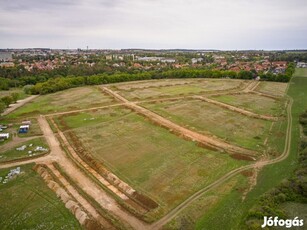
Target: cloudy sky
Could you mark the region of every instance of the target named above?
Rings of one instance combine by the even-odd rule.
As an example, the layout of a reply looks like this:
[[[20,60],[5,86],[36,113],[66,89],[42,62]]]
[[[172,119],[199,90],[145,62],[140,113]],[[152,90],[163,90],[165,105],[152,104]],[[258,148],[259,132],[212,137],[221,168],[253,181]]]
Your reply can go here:
[[[307,48],[307,0],[176,0],[44,0],[0,0],[0,48],[18,48],[39,47],[62,48],[100,48],[104,49],[109,48],[115,49],[120,48],[182,48],[205,49],[298,49]]]

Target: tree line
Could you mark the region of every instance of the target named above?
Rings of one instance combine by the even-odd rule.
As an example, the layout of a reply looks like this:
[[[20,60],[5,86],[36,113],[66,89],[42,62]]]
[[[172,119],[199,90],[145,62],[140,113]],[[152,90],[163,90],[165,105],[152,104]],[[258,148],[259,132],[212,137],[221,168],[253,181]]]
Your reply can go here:
[[[14,92],[15,93],[11,93],[11,94],[0,98],[0,113],[2,113],[5,109],[6,108],[11,104],[14,103],[16,103],[19,98],[20,95],[18,93]]]
[[[114,83],[130,81],[157,79],[187,78],[217,78],[240,79],[255,79],[258,75],[252,72],[248,71],[243,71],[237,72],[226,70],[195,69],[189,68],[191,69],[181,69],[161,71],[152,71],[132,73],[118,73],[108,74],[106,73],[88,76],[78,76],[58,77],[49,79],[44,82],[40,82],[31,87],[27,87],[27,93],[36,94],[46,94],[55,92],[75,87],[89,85],[94,85]],[[262,80],[284,82],[288,82],[294,72],[294,67],[289,66],[285,74],[261,74],[259,75]]]

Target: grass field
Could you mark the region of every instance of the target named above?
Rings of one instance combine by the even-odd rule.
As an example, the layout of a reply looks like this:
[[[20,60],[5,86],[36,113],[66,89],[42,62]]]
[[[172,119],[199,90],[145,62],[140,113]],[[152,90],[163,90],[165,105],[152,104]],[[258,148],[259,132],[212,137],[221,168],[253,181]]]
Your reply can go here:
[[[269,133],[269,130],[272,122],[248,117],[240,114],[203,101],[191,99],[190,100],[167,101],[160,103],[146,103],[142,104],[147,108],[156,112],[172,121],[188,128],[205,134],[214,135],[225,140],[225,141],[251,149],[261,151],[265,149],[264,142]]]
[[[211,229],[209,230],[229,229],[230,220],[222,215],[225,211],[225,204],[233,204],[233,205],[242,203],[242,200],[234,199],[237,197],[242,197],[243,191],[248,188],[248,181],[246,177],[240,174],[213,190],[205,194],[198,199],[193,202],[177,216],[163,228],[171,230],[180,229]],[[235,211],[235,206],[232,206],[229,212]],[[220,223],[217,225],[210,224],[216,222]],[[206,225],[206,228],[202,227]]]
[[[228,229],[246,229],[246,225],[243,223],[246,217],[249,209],[254,205],[262,194],[279,184],[283,180],[291,175],[297,163],[298,150],[297,146],[299,138],[299,127],[298,118],[301,113],[307,109],[306,91],[307,85],[307,69],[296,69],[294,77],[289,84],[290,84],[288,95],[292,97],[294,101],[292,109],[292,114],[293,118],[292,125],[292,132],[291,149],[289,157],[285,160],[279,163],[267,166],[261,171],[258,177],[257,184],[251,192],[247,196],[244,202],[243,202],[240,194],[236,193],[232,193],[228,195],[221,201],[220,206],[224,208],[217,212],[212,212],[207,218],[204,213],[204,219],[199,219],[197,226],[198,229],[221,229],[224,225]],[[291,212],[291,206],[285,209]],[[223,222],[221,222],[221,217],[223,217]],[[226,225],[222,223],[228,223]]]
[[[254,94],[237,94],[235,95],[230,95],[212,96],[211,99],[215,100],[234,106],[248,110],[254,112],[258,114],[269,115],[278,116],[282,115],[285,111],[285,100],[277,100],[270,98]]]
[[[48,149],[48,145],[47,144],[43,138],[37,138],[26,142],[24,142],[12,149],[4,152],[0,152],[0,162],[3,162],[12,160],[28,158],[28,157],[40,155],[49,152],[47,151],[34,151],[36,147],[40,146]],[[25,150],[21,151],[16,150],[16,149],[24,145],[28,146],[27,147]],[[31,153],[28,152],[31,151]]]
[[[250,162],[236,160],[224,154],[197,146],[194,142],[184,140],[124,107],[114,107],[54,116],[55,121],[76,150],[81,146],[95,159],[135,189],[155,200],[160,205],[157,209],[147,214],[150,219],[158,219],[203,187],[212,183],[230,171]],[[186,98],[178,100],[153,103],[145,102],[141,105],[157,113],[178,124],[200,133],[216,136],[232,144],[262,152],[266,150],[273,156],[281,153],[283,149],[286,124],[285,120],[274,122],[251,118],[200,100]],[[297,160],[296,144],[291,146],[292,154],[287,161],[266,167],[259,175],[257,185],[247,196],[242,203],[242,193],[248,185],[246,176],[238,175],[195,201],[168,225],[165,229],[244,229],[243,219],[249,209],[260,195],[277,184],[291,172]],[[37,213],[41,206],[46,207],[43,211],[48,217],[44,222],[43,229],[73,229],[81,228],[74,218],[64,206],[44,184],[30,166],[25,166],[26,172],[7,184],[0,184],[0,203],[4,205],[5,218],[0,213],[0,225],[8,229],[39,228],[31,225],[41,223]],[[224,79],[182,79],[178,80],[166,80],[113,84],[108,87],[118,92],[129,100],[141,100],[193,95],[207,95],[214,91],[239,89],[247,85],[248,81]],[[18,109],[1,121],[3,124],[14,123],[12,132],[16,132],[20,122],[27,117],[34,117],[39,115],[110,105],[117,103],[113,98],[105,94],[97,87],[80,87],[48,95],[40,96],[30,103]],[[252,94],[235,95],[212,97],[213,99],[249,110],[256,113],[278,116],[284,113],[284,102]],[[304,91],[307,87],[307,77],[303,78],[293,78],[289,92],[295,100],[293,107],[293,116],[307,106]],[[262,82],[257,90],[282,97],[287,85],[283,83]],[[0,154],[6,160],[23,156],[14,149]],[[39,135],[41,132],[35,119],[33,119],[29,134],[21,136]],[[298,125],[294,123],[292,143],[298,143]],[[22,192],[27,199],[20,201],[21,195],[13,195]],[[296,75],[306,74],[297,70]],[[0,176],[6,172],[0,169]],[[17,207],[11,211],[7,207]],[[24,209],[29,214],[22,215]],[[10,199],[7,205],[4,199]],[[27,143],[33,142],[40,139],[35,139]],[[78,138],[71,138],[70,134]],[[297,121],[297,116],[293,122]]]
[[[144,192],[160,204],[162,209],[158,215],[159,216],[177,205],[201,188],[213,182],[227,172],[246,163],[247,162],[234,160],[227,155],[205,149],[197,146],[192,142],[184,140],[170,133],[165,129],[152,124],[144,118],[133,113],[126,109],[121,109],[117,109],[108,111],[113,116],[108,115],[105,110],[97,110],[96,112],[75,114],[70,116],[58,117],[56,120],[65,131],[71,128],[86,150],[92,154],[94,158],[105,165],[118,176],[136,189]],[[84,118],[91,119],[88,124]]]
[[[260,82],[260,84],[257,88],[256,91],[281,97],[285,94],[287,87],[288,84],[287,83],[275,82]]]
[[[33,171],[32,168],[34,164],[20,166],[22,172],[10,180],[6,184],[0,183],[0,200],[1,206],[0,223],[1,229],[5,230],[18,229],[82,229],[81,227],[73,215],[57,197],[53,191],[49,189],[40,176]],[[8,173],[10,169],[0,169],[0,177],[5,177]]]
[[[32,101],[21,108],[8,115],[9,118],[35,116],[39,114],[43,114],[59,112],[75,110],[101,106],[108,105],[114,103],[114,99],[106,95],[97,87],[78,87],[80,88],[75,88],[51,94],[41,96]]]
[[[138,87],[139,84],[130,84],[130,88],[128,84],[123,85],[126,87],[120,86],[113,86],[113,89],[115,89],[123,96],[129,100],[141,100],[158,98],[169,97],[182,96],[199,94],[203,94],[214,91],[226,90],[230,90],[236,88],[244,86],[246,82],[239,80],[232,80],[210,79],[192,79],[185,83],[189,84],[185,84],[181,80],[179,85],[175,79],[173,85],[169,84],[158,84],[155,80],[153,85],[149,86],[148,83],[142,85],[145,87]]]

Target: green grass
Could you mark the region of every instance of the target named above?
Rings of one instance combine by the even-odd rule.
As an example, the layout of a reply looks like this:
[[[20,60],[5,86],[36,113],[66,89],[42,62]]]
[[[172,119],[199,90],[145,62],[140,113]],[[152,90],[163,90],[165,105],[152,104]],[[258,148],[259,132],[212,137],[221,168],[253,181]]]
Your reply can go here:
[[[52,190],[50,190],[40,176],[36,172],[32,170],[33,164],[20,166],[22,173],[5,184],[0,183],[0,198],[1,208],[0,223],[1,229],[6,230],[14,229],[18,230],[25,229],[82,229],[78,222],[73,215],[64,205]],[[9,169],[0,169],[0,176],[3,177],[9,172]]]
[[[115,101],[110,97],[102,93],[98,87],[80,87],[78,88],[69,89],[64,91],[46,95],[39,96],[39,97],[28,103],[24,106],[16,110],[7,116],[9,118],[23,117],[36,116],[40,114],[44,114],[76,110],[102,106],[111,104]]]
[[[209,103],[198,100],[188,100],[171,101],[167,101],[155,104],[151,103],[143,103],[144,107],[154,111],[176,123],[203,134],[214,135],[226,141],[240,146],[259,151],[263,151],[265,149],[264,142],[269,133],[269,130],[272,122],[248,117],[236,112],[231,111]]]
[[[287,159],[279,163],[267,166],[259,174],[256,187],[249,193],[244,202],[240,202],[241,198],[239,194],[233,195],[222,202],[223,209],[220,212],[212,213],[209,221],[200,221],[197,225],[199,229],[220,229],[221,223],[221,217],[223,217],[223,222],[229,223],[227,229],[245,229],[244,221],[250,208],[255,204],[261,195],[281,183],[281,181],[292,175],[294,169],[296,168],[298,156],[299,128],[298,118],[301,113],[307,109],[306,91],[307,87],[307,70],[298,70],[296,70],[295,77],[291,80],[288,95],[294,99],[292,110],[293,121],[292,122],[292,135],[290,155]]]
[[[287,87],[287,83],[276,82],[272,82],[262,81],[264,82],[260,82],[260,84],[257,88],[256,91],[258,91],[264,93],[273,95],[283,97],[283,96],[285,93]]]
[[[254,94],[239,94],[235,95],[226,95],[210,97],[214,100],[215,100],[234,106],[241,108],[260,114],[268,115],[279,116],[284,112],[285,105],[285,101],[283,100],[277,100],[270,98],[261,96]]]
[[[77,120],[78,117],[82,121],[84,116],[74,115],[64,117],[65,122],[72,125],[73,131],[87,151],[97,160],[103,164],[118,176],[136,189],[147,194],[160,204],[159,216],[179,204],[185,199],[203,187],[213,182],[227,172],[246,163],[247,162],[234,160],[227,155],[201,148],[192,142],[184,140],[170,133],[165,129],[152,124],[144,118],[126,110],[121,113],[117,113],[111,117],[107,115],[101,115],[100,111],[90,113],[91,117],[100,116],[106,116],[106,120],[87,126],[81,124],[80,128],[76,128]]]
[[[225,80],[207,79],[206,80],[202,79],[190,79],[189,84],[183,85],[164,86],[156,87],[151,87],[142,89],[142,88],[132,88],[128,90],[123,90],[123,88],[117,88],[120,94],[129,100],[140,100],[156,98],[170,97],[188,95],[203,94],[209,92],[220,90],[228,90],[233,89],[240,86],[244,81]],[[176,81],[173,82],[176,84]]]
[[[45,152],[39,151],[36,152],[34,151],[37,146],[40,146],[48,149],[48,145],[47,144],[43,138],[37,138],[26,142],[24,142],[15,147],[10,150],[3,152],[0,153],[0,162],[10,161],[11,160],[22,159],[43,154],[48,153],[48,151],[43,151]],[[28,146],[27,147],[24,151],[19,151],[15,149],[24,145]],[[30,155],[28,152],[28,151],[32,151],[31,156]],[[32,144],[32,146],[31,147],[28,145]]]
[[[241,203],[242,201],[235,198],[242,196],[242,192],[247,186],[247,178],[241,175],[239,175],[224,183],[224,184],[205,194],[198,199],[193,202],[177,216],[169,223],[162,228],[165,229],[214,229],[218,230],[223,229],[229,229],[229,225],[231,220],[224,216],[225,206],[230,206],[231,208],[229,212],[235,211],[235,205]],[[215,226],[211,224],[213,222],[218,222],[220,224]],[[205,224],[206,228],[202,228]]]

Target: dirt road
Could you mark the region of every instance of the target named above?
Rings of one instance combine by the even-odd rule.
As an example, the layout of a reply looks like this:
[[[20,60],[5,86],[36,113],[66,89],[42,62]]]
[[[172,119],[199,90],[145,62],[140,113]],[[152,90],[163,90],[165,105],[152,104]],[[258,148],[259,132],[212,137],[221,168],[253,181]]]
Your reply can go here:
[[[292,119],[291,109],[293,101],[291,98],[287,108],[288,118],[288,122],[285,146],[282,154],[275,159],[257,162],[253,164],[241,167],[228,173],[213,183],[198,191],[162,218],[153,224],[149,225],[141,221],[131,214],[121,208],[112,197],[111,197],[93,181],[85,175],[83,171],[74,164],[71,159],[68,158],[62,150],[58,141],[45,118],[42,116],[38,118],[38,122],[51,150],[50,154],[37,159],[26,160],[22,162],[4,164],[0,165],[0,168],[7,168],[35,162],[36,163],[46,164],[50,166],[52,162],[56,161],[69,177],[79,185],[86,193],[92,197],[104,208],[110,211],[111,213],[130,224],[135,229],[160,229],[177,215],[184,209],[207,192],[210,191],[245,170],[277,163],[286,159],[289,154],[291,141]],[[212,143],[216,147],[220,147],[222,145],[221,149],[226,148],[229,152],[236,150],[236,146],[229,145],[228,143],[224,143],[214,139],[210,140],[211,137],[207,137],[194,132],[177,125],[158,115],[134,103],[129,101],[112,91],[104,87],[102,88],[123,103],[115,105],[113,106],[124,105],[149,118],[158,124],[170,129],[174,129],[192,140],[204,141],[206,143],[213,141]],[[69,191],[76,197],[79,203],[83,203],[90,213],[98,217],[93,207],[88,206],[88,203],[84,203],[84,199],[76,192],[74,188],[69,187]],[[252,90],[256,87],[254,83],[248,91]],[[246,149],[239,149],[245,154],[246,154]]]
[[[188,129],[176,124],[165,118],[149,110],[134,103],[129,101],[115,92],[105,87],[102,87],[104,91],[108,93],[115,98],[123,102],[125,106],[144,116],[148,118],[155,123],[176,133],[181,136],[190,140],[198,142],[213,149],[215,149],[223,152],[227,152],[233,154],[242,154],[250,156],[256,156],[257,152],[243,148],[238,146],[232,145],[217,138],[209,136],[204,135]]]
[[[116,216],[130,224],[133,228],[138,229],[147,229],[148,225],[141,221],[131,214],[122,209],[113,198],[109,195],[100,187],[84,174],[65,154],[61,149],[60,144],[57,140],[48,123],[45,118],[42,116],[38,118],[38,122],[46,138],[48,143],[51,150],[50,158],[54,161],[56,161],[72,180],[76,182],[86,193],[92,197],[104,208],[108,210]],[[76,194],[71,194],[75,197],[79,196]]]
[[[36,98],[37,97],[39,96],[37,95],[34,95],[30,96],[22,100],[18,100],[17,103],[9,105],[11,106],[5,110],[1,115],[3,116],[8,114],[20,107]]]
[[[194,194],[162,218],[151,226],[153,230],[154,229],[159,229],[170,221],[194,201],[196,200],[209,191],[217,187],[225,182],[231,178],[246,170],[256,168],[262,167],[268,165],[274,164],[280,162],[284,160],[289,156],[291,144],[292,119],[291,109],[292,107],[293,101],[291,98],[289,103],[287,111],[288,115],[288,121],[286,139],[284,150],[282,154],[278,157],[274,159],[270,160],[262,161],[257,162],[251,165],[244,166],[234,170],[228,173],[213,183],[200,190]]]
[[[274,121],[276,121],[280,118],[276,117],[265,115],[256,114],[256,113],[233,106],[217,101],[201,96],[193,96],[193,98],[201,100],[218,106],[225,108],[229,110],[234,111],[247,116],[254,118],[260,119]]]

